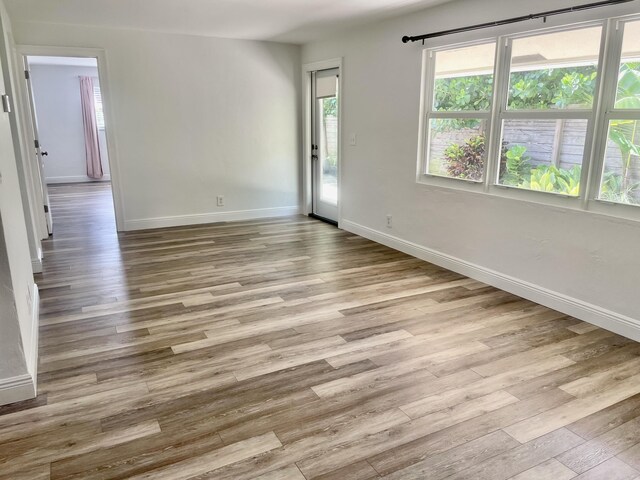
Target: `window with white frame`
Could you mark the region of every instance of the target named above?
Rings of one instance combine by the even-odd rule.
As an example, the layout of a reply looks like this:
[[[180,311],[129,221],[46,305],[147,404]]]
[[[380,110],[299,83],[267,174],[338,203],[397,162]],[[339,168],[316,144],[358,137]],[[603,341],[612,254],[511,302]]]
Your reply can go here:
[[[490,117],[496,43],[492,42],[459,48],[431,52],[429,66],[434,73],[428,93],[429,98],[427,118],[428,132],[426,174],[463,179],[470,181],[479,182],[483,180],[486,155],[485,150],[486,135]]]
[[[622,36],[621,54],[615,56],[616,77],[610,83],[605,102],[606,106],[605,127],[607,131],[606,143],[602,155],[604,159],[600,180],[599,199],[616,203],[640,205],[640,21],[619,23],[617,33]]]
[[[505,186],[575,196],[580,196],[582,182],[584,161],[589,155],[591,144],[587,141],[589,129],[594,121],[602,26],[597,26],[515,38],[506,40],[506,57],[509,67],[508,85],[504,81],[497,128],[501,129],[497,183]]]
[[[479,43],[429,49],[425,51],[424,140],[421,152],[423,181],[446,186],[450,179],[484,184],[488,193],[533,199],[535,195],[518,191],[543,192],[547,201],[568,205],[572,198],[583,198],[585,202],[572,204],[579,208],[590,208],[594,201],[640,206],[640,19],[636,16],[495,38]],[[559,195],[567,198],[554,201]],[[444,181],[433,177],[448,177]]]

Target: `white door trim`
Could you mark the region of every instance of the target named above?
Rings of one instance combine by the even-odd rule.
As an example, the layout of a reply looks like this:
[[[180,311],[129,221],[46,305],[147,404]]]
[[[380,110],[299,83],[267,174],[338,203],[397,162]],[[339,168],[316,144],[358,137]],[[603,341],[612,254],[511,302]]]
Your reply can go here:
[[[304,64],[302,68],[303,94],[303,128],[302,157],[303,161],[302,170],[303,179],[302,184],[302,214],[309,215],[312,211],[312,174],[311,151],[311,130],[312,126],[311,121],[311,72],[319,70],[324,70],[336,68],[339,70],[338,85],[338,123],[339,127],[338,142],[339,159],[338,166],[338,227],[341,228],[342,218],[342,200],[341,196],[342,188],[343,155],[342,142],[343,117],[342,113],[343,95],[343,80],[342,57],[322,61]]]
[[[98,69],[106,128],[105,131],[111,179],[116,225],[118,231],[124,231],[125,209],[121,187],[121,179],[118,158],[116,135],[114,126],[115,122],[112,106],[109,83],[107,55],[105,50],[97,48],[69,47],[28,45],[16,45],[16,50],[19,56],[53,56],[97,58]],[[31,115],[25,111],[23,115]],[[23,110],[27,110],[25,104]]]

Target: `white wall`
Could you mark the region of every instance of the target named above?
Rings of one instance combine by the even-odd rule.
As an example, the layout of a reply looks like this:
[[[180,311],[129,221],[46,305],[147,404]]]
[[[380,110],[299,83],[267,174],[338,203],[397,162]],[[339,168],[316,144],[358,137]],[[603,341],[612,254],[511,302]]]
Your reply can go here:
[[[24,149],[24,133],[22,123],[23,119],[18,116],[18,99],[20,94],[16,82],[11,79],[16,78],[15,58],[14,53],[15,47],[8,18],[4,10],[2,10],[3,22],[2,35],[0,35],[0,60],[3,66],[3,77],[6,88],[6,92],[9,96],[13,110],[9,115],[9,121],[15,153],[17,160],[16,165],[20,185],[21,197],[27,231],[30,254],[34,271],[42,272],[42,260],[41,237],[38,225],[39,219],[38,214],[42,208],[40,203],[36,198],[33,191],[30,187],[33,183],[31,167],[35,168],[36,166],[27,161],[23,163],[23,158],[28,158],[29,154]],[[0,2],[0,9],[4,8]]]
[[[94,181],[86,175],[86,160],[79,80],[79,76],[87,76],[94,77],[94,83],[99,86],[97,67],[87,67],[63,65],[46,65],[36,64],[30,66],[31,78],[38,121],[39,136],[42,148],[49,153],[44,159],[46,183],[79,182]],[[109,165],[104,130],[99,130],[99,139],[104,175],[103,180],[109,180]]]
[[[113,183],[123,193],[125,226],[130,229],[231,219],[246,216],[274,215],[295,212],[299,205],[300,164],[299,47],[282,44],[146,32],[40,24],[14,23],[16,44],[105,48],[107,59],[108,93],[103,83],[103,97],[111,99],[113,132],[117,145],[116,155],[110,151]],[[216,195],[225,195],[225,207],[216,207]],[[111,131],[107,116],[107,134]]]
[[[36,372],[37,338],[37,323],[34,323],[37,290],[34,285],[29,246],[16,159],[12,137],[9,114],[0,112],[0,306],[0,404],[27,398],[35,393],[34,384]],[[4,5],[0,2],[0,32],[5,46],[9,44],[10,30]],[[2,73],[7,67],[6,55],[0,55],[0,93],[11,92],[11,87],[5,83]]]
[[[408,45],[401,44],[402,37],[574,5],[575,0],[547,0],[532,2],[464,0],[354,30],[344,36],[303,46],[302,62],[309,63],[343,56],[343,138],[357,132],[358,146],[343,145],[342,209],[344,227],[535,299],[640,339],[640,301],[637,296],[640,278],[640,224],[596,214],[429,186],[416,183],[416,164],[420,94],[422,47],[419,43]],[[637,5],[597,10],[571,17],[549,19],[549,23],[632,12]],[[439,43],[456,42],[508,32],[504,29],[441,39]],[[393,214],[393,230],[385,227],[386,214]],[[539,28],[542,23],[530,23],[530,28]],[[526,25],[511,26],[512,31]]]
[[[0,342],[0,380],[15,377],[26,373],[26,363],[18,315],[15,303],[14,290],[3,225],[0,217]],[[2,398],[2,390],[0,390],[0,402]]]

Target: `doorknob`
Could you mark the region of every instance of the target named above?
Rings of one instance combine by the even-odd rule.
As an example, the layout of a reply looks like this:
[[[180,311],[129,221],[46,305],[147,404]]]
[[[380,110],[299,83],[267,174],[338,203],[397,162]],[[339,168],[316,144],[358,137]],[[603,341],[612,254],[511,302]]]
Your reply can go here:
[[[41,154],[41,156],[48,156],[48,152],[46,151],[42,151]]]

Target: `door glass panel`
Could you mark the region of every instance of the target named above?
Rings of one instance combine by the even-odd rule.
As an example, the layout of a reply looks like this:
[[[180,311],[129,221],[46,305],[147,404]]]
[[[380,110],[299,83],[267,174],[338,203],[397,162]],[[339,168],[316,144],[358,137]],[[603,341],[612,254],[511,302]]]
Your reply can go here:
[[[320,119],[319,130],[320,139],[319,137],[320,185],[320,200],[329,203],[333,205],[337,205],[338,197],[337,174],[338,142],[338,133],[337,96],[332,96],[318,99],[318,110]]]

